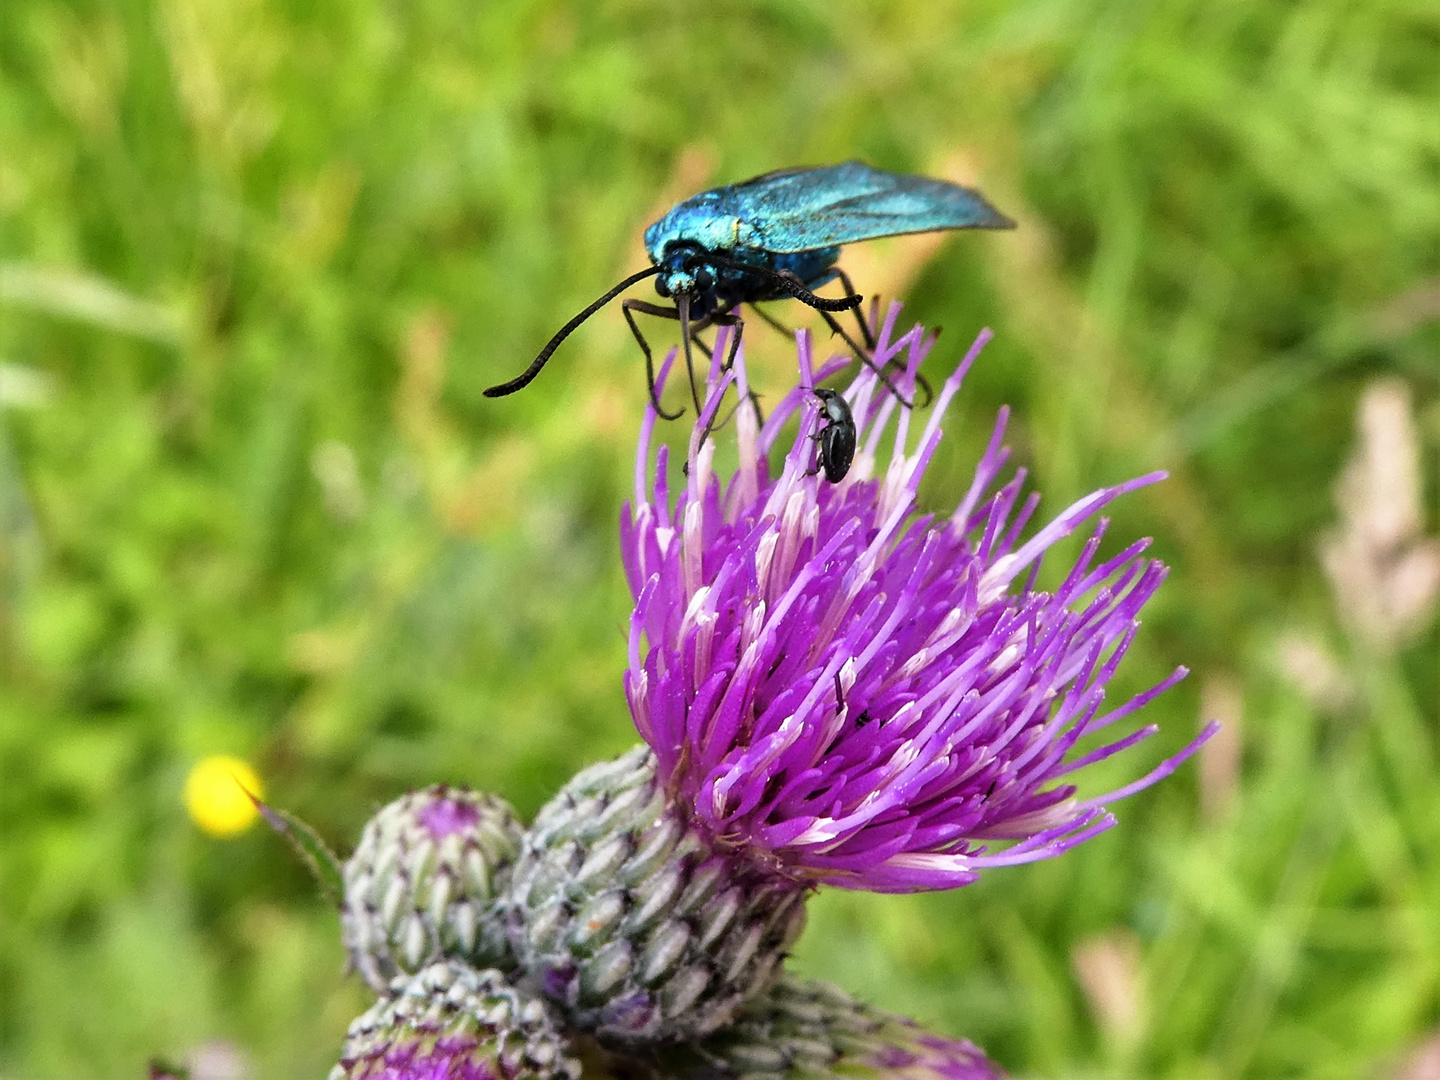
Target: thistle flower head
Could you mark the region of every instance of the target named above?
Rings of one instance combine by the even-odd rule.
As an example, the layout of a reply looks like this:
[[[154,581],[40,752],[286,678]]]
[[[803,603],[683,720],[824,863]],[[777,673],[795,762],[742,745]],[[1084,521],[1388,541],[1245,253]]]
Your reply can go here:
[[[1114,824],[1106,805],[1169,774],[1209,733],[1124,788],[1081,799],[1070,774],[1153,735],[1153,725],[1095,746],[1088,736],[1109,729],[1183,676],[1183,669],[1119,707],[1105,708],[1104,690],[1133,639],[1140,610],[1166,574],[1139,540],[1107,559],[1098,556],[1107,521],[1096,516],[1113,498],[1162,478],[1155,473],[1087,495],[1023,539],[1039,496],[1023,497],[1024,469],[999,483],[1007,458],[1002,413],[966,494],[948,517],[919,513],[916,490],[941,438],[941,418],[987,338],[986,332],[944,384],[917,439],[918,418],[868,369],[844,393],[859,431],[854,466],[839,484],[815,474],[820,411],[813,387],[849,362],[839,357],[814,370],[808,336],[798,336],[800,381],[763,424],[747,404],[733,413],[739,466],[728,479],[716,472],[714,425],[727,390],[749,395],[742,345],[730,369],[713,362],[707,381],[707,402],[691,436],[684,486],[671,498],[667,447],[652,450],[653,409],[641,430],[634,501],[622,516],[622,552],[634,600],[626,690],[636,728],[653,749],[673,799],[717,845],[739,847],[800,880],[876,891],[905,892],[965,885],[985,867],[1033,861],[1059,854]],[[881,326],[874,366],[912,395],[917,369],[936,341],[919,326],[896,337],[897,304]],[[1092,534],[1061,584],[1051,593],[1034,588],[1035,574],[1045,550],[1089,522]],[[774,476],[767,458],[795,415],[800,427]],[[727,355],[727,341],[716,340],[715,358]],[[893,446],[881,473],[881,444]]]
[[[498,970],[478,971],[451,960],[393,980],[388,995],[350,1025],[340,1060],[331,1071],[329,1080],[579,1080],[581,1072],[557,1021],[543,1002],[508,984]]]
[[[662,1072],[679,1080],[795,1080],[800,1077],[825,1080],[1003,1080],[1005,1073],[970,1041],[932,1034],[910,1020],[869,1006],[829,983],[800,980],[787,974],[749,1004],[734,1024],[699,1045],[684,1045],[661,1050]]]

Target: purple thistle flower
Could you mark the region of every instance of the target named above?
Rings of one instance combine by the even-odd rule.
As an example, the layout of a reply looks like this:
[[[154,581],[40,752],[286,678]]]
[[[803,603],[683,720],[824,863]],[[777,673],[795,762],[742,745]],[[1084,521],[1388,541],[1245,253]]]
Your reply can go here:
[[[743,402],[748,392],[742,346],[731,371],[712,363],[705,407],[690,438],[686,484],[671,503],[666,446],[652,452],[654,409],[647,412],[638,449],[635,498],[622,514],[622,553],[635,601],[626,688],[632,715],[677,806],[719,847],[741,850],[799,881],[884,892],[908,892],[968,885],[986,867],[1030,862],[1060,854],[1115,824],[1106,806],[1171,774],[1215,730],[1212,724],[1184,749],[1132,783],[1097,797],[1079,798],[1069,775],[1155,734],[1155,725],[1085,750],[1078,743],[1127,717],[1185,675],[1184,668],[1116,708],[1103,711],[1105,687],[1134,638],[1140,611],[1167,573],[1141,539],[1109,559],[1096,561],[1107,520],[1099,518],[1075,565],[1053,593],[1033,587],[1041,556],[1119,496],[1163,478],[1159,472],[1094,492],[1022,541],[1039,496],[1022,497],[1024,470],[997,484],[1010,452],[1001,443],[1008,412],[1002,411],[969,489],[948,518],[918,513],[916,489],[941,437],[940,419],[986,340],[983,332],[943,388],[913,450],[909,449],[912,414],[867,370],[847,390],[860,442],[851,473],[835,485],[815,475],[819,409],[812,387],[849,362],[838,357],[814,371],[808,334],[798,336],[801,381],[761,426],[748,406],[734,412],[739,467],[727,481],[715,473],[715,438],[704,438],[732,384]],[[897,339],[893,304],[880,331],[874,364],[905,366],[899,385],[913,389],[917,370],[936,340],[918,325]],[[799,412],[799,430],[774,479],[766,461],[787,421]],[[880,443],[894,420],[893,450],[883,474],[875,475]]]
[[[435,841],[442,841],[450,836],[463,833],[469,829],[473,829],[480,821],[480,810],[462,797],[449,797],[444,785],[439,785],[435,799],[424,806],[417,815],[418,823]]]
[[[346,1078],[356,1080],[505,1080],[490,1061],[470,1058],[480,1045],[477,1040],[462,1041],[454,1040],[447,1043],[439,1043],[427,1053],[412,1046],[384,1047],[371,1057],[359,1059],[349,1064]]]
[[[547,1005],[508,983],[500,971],[472,969],[457,961],[434,964],[413,975],[396,978],[390,985],[388,995],[350,1024],[339,1061],[330,1072],[330,1080],[581,1080],[580,1064],[570,1056],[569,1040]]]

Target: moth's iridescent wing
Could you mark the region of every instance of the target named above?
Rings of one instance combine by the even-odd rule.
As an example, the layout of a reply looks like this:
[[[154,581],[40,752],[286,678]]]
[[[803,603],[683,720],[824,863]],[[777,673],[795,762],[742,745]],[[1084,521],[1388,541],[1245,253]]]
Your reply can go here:
[[[747,246],[779,254],[807,251],[887,236],[966,228],[1011,229],[1015,223],[993,208],[977,191],[941,180],[887,172],[856,161],[829,166],[772,172],[712,192],[708,210],[717,215],[732,214],[741,220],[741,242]]]

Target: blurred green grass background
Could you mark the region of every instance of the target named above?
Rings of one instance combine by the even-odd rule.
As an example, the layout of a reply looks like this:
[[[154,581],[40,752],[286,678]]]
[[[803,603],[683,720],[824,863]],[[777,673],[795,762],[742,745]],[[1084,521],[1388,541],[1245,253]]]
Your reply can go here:
[[[491,402],[479,390],[518,371],[563,320],[643,260],[638,232],[676,197],[775,167],[862,157],[882,167],[971,178],[1021,224],[1016,234],[886,242],[846,254],[862,290],[902,294],[913,316],[946,326],[935,377],[985,323],[999,334],[963,392],[925,498],[953,504],[999,404],[1015,406],[1012,444],[1053,510],[1094,487],[1161,466],[1174,476],[1117,506],[1113,539],[1150,534],[1173,567],[1118,688],[1132,693],[1180,662],[1195,674],[1146,711],[1173,750],[1210,714],[1229,722],[1228,747],[1120,808],[1121,826],[1077,852],[942,896],[820,896],[797,965],[982,1046],[1020,1077],[1389,1077],[1440,1024],[1440,785],[1436,785],[1437,639],[1432,621],[1384,642],[1356,631],[1317,554],[1367,383],[1398,378],[1413,400],[1432,535],[1440,441],[1440,9],[1422,0],[971,0],[535,3],[494,0],[2,0],[0,36],[0,1077],[136,1078],[148,1057],[229,1039],[257,1077],[321,1077],[365,994],[342,978],[337,928],[288,850],[262,829],[225,842],[198,833],[179,801],[186,770],[205,753],[236,753],[256,764],[273,798],[346,848],[372,809],[410,787],[445,780],[499,791],[528,815],[575,769],[634,740],[621,692],[627,600],[615,539],[645,387],[619,312],[597,315],[527,393]],[[789,348],[762,327],[751,340],[756,360],[781,379]],[[1151,747],[1087,784],[1138,774],[1161,750]]]

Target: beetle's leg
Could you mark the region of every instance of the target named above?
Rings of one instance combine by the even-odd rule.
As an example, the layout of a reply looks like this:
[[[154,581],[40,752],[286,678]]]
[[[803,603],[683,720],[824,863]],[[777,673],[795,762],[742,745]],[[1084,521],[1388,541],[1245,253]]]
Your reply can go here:
[[[816,443],[814,461],[814,467],[805,471],[804,476],[815,476],[821,472],[824,461],[823,449],[820,445],[827,431],[834,422],[822,414],[822,423],[807,437]]]
[[[646,363],[647,385],[651,403],[657,415],[666,420],[676,420],[683,414],[683,409],[668,414],[660,403],[656,384],[652,352],[631,311],[637,311],[659,317],[674,319],[679,317],[677,311],[636,299],[622,300],[622,311],[632,333],[642,350]]]
[[[876,345],[876,341],[871,329],[861,312],[861,308],[858,304],[853,310],[854,314],[867,349],[872,355]],[[852,281],[846,272],[840,266],[833,266],[833,270],[848,295],[858,295]],[[878,314],[878,297],[875,297],[875,309]]]

